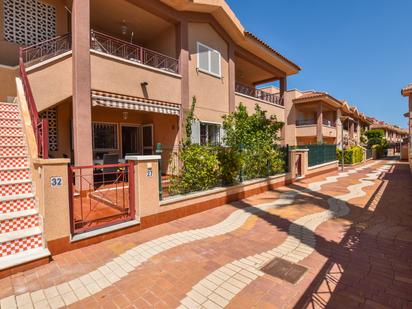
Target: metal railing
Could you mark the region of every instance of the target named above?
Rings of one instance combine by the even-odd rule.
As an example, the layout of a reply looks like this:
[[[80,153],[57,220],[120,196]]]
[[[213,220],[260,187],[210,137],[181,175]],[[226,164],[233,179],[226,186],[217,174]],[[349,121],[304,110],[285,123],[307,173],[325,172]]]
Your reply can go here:
[[[281,94],[272,94],[256,88],[249,86],[236,82],[235,87],[235,92],[255,98],[274,104],[283,106],[284,104],[283,100],[280,95]]]
[[[93,30],[91,32],[91,49],[135,62],[174,73],[178,73],[179,61],[176,59],[151,50],[113,37]]]
[[[38,156],[41,158],[48,159],[48,123],[47,119],[40,119],[34,99],[33,95],[27,75],[25,68],[24,58],[23,56],[25,48],[19,48],[19,69],[23,87],[25,96],[27,103],[31,119],[31,123],[33,128],[36,141],[37,145]]]
[[[298,126],[313,125],[317,124],[317,123],[316,119],[297,119],[296,122],[296,126]]]
[[[135,215],[134,174],[134,165],[132,161],[131,163],[86,166],[69,166],[69,193],[71,234],[77,234],[105,227],[134,219]]]
[[[219,167],[220,172],[214,171],[209,174],[202,172],[198,173],[199,169],[206,167],[201,163],[204,160],[201,155],[196,157],[184,155],[185,146],[172,146],[157,144],[156,154],[161,156],[159,163],[159,199],[161,200],[176,195],[211,189],[220,186],[230,186],[243,181],[273,176],[288,171],[288,146],[272,145],[272,157],[268,156],[268,149],[249,148],[240,146],[232,148],[218,145],[214,146],[208,145],[192,145],[196,147],[204,147],[203,150],[207,155],[215,158],[214,164]],[[227,182],[227,175],[223,169],[229,171],[237,170],[237,175],[231,175],[236,178],[235,182]],[[201,189],[198,186],[198,181],[203,183],[204,178],[211,180],[208,186]],[[180,187],[182,179],[184,183],[184,187]],[[232,161],[229,159],[233,157],[238,159]],[[192,170],[195,165],[197,170]],[[235,153],[232,157],[229,153]],[[240,164],[241,160],[244,164]],[[203,166],[201,168],[198,163]]]
[[[46,60],[71,50],[71,37],[70,33],[69,33],[32,45],[21,50],[22,55],[23,63],[32,65]]]
[[[303,149],[309,149],[308,158],[308,165],[309,167],[329,162],[336,161],[337,159],[337,148],[335,144],[322,144],[314,145],[316,144],[311,144],[309,145],[303,145],[297,146],[294,148]]]

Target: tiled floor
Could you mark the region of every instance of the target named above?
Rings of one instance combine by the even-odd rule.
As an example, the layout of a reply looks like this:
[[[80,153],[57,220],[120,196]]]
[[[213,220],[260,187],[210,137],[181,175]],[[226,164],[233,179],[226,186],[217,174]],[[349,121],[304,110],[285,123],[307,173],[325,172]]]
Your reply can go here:
[[[292,204],[269,206],[264,210],[255,210],[265,204],[275,202],[291,189],[301,191],[333,174],[320,176],[241,201],[95,245],[56,256],[51,264],[0,280],[0,298],[17,295],[8,299],[17,303],[22,309],[26,304],[35,303],[38,308],[57,307],[67,304],[74,308],[177,308],[200,281],[220,269],[218,276],[213,278],[209,288],[231,275],[230,268],[221,268],[236,261],[273,249],[284,243],[290,233],[291,223],[309,215],[317,216],[330,207],[328,200],[332,197],[348,194],[350,186],[368,183],[362,190],[366,195],[349,199],[347,203],[350,213],[344,217],[329,220],[314,227],[315,250],[296,264],[308,269],[295,285],[276,276],[244,271],[211,298],[204,286],[200,285],[191,296],[195,303],[185,303],[188,308],[196,308],[198,303],[215,308],[226,306],[230,308],[294,308],[313,307],[350,308],[355,307],[386,308],[409,308],[412,302],[412,179],[407,164],[397,162],[381,180],[359,180],[388,162],[381,161],[376,164],[323,185],[320,190],[294,196]],[[197,239],[189,239],[189,234],[182,234],[181,241],[167,249],[163,249],[135,267],[126,262],[120,270],[112,271],[119,276],[111,283],[93,271],[106,264],[116,269],[116,264],[110,264],[112,260],[133,250],[137,246],[164,237],[169,241],[172,234],[216,225],[229,217],[234,219],[224,226],[220,225]],[[238,285],[243,278],[245,285]],[[134,257],[130,255],[130,264]]]

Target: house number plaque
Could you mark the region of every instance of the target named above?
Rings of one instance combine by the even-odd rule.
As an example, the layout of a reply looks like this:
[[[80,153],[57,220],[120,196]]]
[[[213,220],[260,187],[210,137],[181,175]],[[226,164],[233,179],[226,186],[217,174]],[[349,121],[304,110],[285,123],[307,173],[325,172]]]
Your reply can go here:
[[[61,187],[63,183],[63,180],[61,176],[52,176],[50,179],[50,184],[52,188]]]

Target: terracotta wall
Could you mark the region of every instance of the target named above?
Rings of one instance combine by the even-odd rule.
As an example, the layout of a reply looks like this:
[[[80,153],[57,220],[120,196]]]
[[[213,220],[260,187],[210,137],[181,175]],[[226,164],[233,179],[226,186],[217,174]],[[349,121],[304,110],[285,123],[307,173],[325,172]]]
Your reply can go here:
[[[137,64],[129,63],[123,60],[117,60],[112,57],[91,53],[91,70],[92,76],[91,85],[92,89],[133,96],[142,97],[176,103],[180,104],[181,100],[181,78],[160,70],[155,70],[148,68],[143,68]],[[147,81],[148,85],[145,87],[140,84]]]
[[[195,113],[198,118],[203,121],[222,122],[222,116],[229,112],[229,78],[228,55],[228,45],[223,39],[209,24],[203,23],[189,23],[189,87],[189,95],[191,99],[195,95],[197,99],[197,105]],[[199,42],[221,52],[221,67],[222,79],[202,72],[197,72],[197,42]]]
[[[17,95],[15,82],[15,78],[18,74],[18,69],[14,67],[0,66],[0,101],[5,101],[8,96],[12,96],[14,97]],[[1,46],[0,49],[1,51]]]
[[[177,50],[176,27],[173,25],[164,31],[160,34],[154,37],[151,41],[145,42],[144,47],[156,51],[174,58],[177,58]]]
[[[241,103],[246,106],[247,110],[250,114],[255,112],[254,111],[255,105],[257,104],[263,109],[261,110],[267,111],[267,116],[275,115],[278,121],[284,122],[285,120],[285,108],[281,106],[279,106],[272,104],[267,103],[260,100],[255,100],[251,98],[236,94],[235,97],[235,103],[237,107]]]
[[[11,42],[6,41],[4,35],[4,25],[3,18],[4,14],[3,9],[3,0],[0,0],[0,64],[14,66],[18,64],[18,51],[19,45]],[[68,32],[68,14],[64,6],[64,0],[41,0],[41,1],[52,5],[56,7],[56,35],[64,34]]]
[[[69,55],[49,63],[28,71],[28,76],[34,98],[38,111],[41,111],[67,99],[72,96],[72,57]]]

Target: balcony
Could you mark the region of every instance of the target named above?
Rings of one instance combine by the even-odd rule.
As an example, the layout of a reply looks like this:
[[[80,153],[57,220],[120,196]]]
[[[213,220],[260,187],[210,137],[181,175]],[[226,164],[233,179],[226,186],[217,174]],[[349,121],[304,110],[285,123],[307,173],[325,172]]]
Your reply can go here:
[[[273,104],[283,106],[284,104],[283,100],[280,96],[280,94],[272,94],[253,87],[242,84],[237,82],[235,86],[235,92],[240,94],[246,96],[260,100],[270,104]]]
[[[297,119],[296,122],[296,126],[303,126],[316,125],[317,123],[316,119]]]
[[[91,32],[91,41],[90,48],[95,51],[107,54],[144,65],[169,72],[178,74],[179,62],[178,60],[154,51],[110,36],[93,30]]]
[[[323,125],[325,126],[332,127],[336,127],[336,121],[331,120],[323,119]]]
[[[140,46],[121,40],[93,30],[91,32],[91,37],[90,48],[95,51],[113,56],[140,64],[162,70],[168,72],[178,74],[179,62],[177,59],[168,56]],[[22,49],[22,58],[26,67],[39,63],[70,51],[72,42],[70,33],[54,38],[26,48]]]

